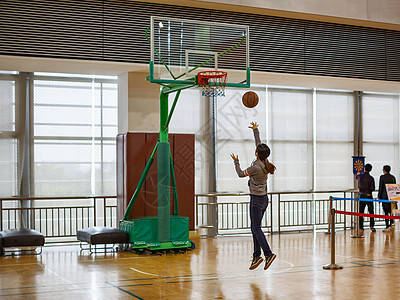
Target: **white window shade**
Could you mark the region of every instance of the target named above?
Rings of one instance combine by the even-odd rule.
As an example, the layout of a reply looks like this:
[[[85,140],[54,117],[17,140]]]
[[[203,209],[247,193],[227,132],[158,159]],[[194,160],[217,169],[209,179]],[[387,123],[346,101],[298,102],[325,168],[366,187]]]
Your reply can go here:
[[[116,191],[115,159],[116,155],[115,139],[117,134],[117,85],[116,80],[101,80],[93,78],[79,78],[67,77],[63,79],[35,76],[34,81],[34,146],[33,150],[34,158],[35,195],[41,196],[74,195],[115,195]]]
[[[346,190],[354,188],[354,177],[352,169],[352,162],[353,148],[354,146],[352,142],[317,142],[316,147],[316,162],[315,190],[323,191],[336,190]]]
[[[390,165],[392,169],[391,173],[398,178],[399,174],[399,95],[386,95],[364,94],[362,100],[363,113],[362,117],[363,123],[363,152],[366,157],[366,163],[370,163],[373,167],[371,174],[374,176],[376,185],[379,185],[379,176],[383,174],[382,169],[384,165]]]
[[[240,165],[242,170],[244,170],[250,166],[255,157],[255,146],[254,142],[249,140],[243,141],[226,141],[223,142],[219,140],[221,147],[217,147],[217,152],[216,154],[218,158],[217,169],[218,174],[217,181],[217,188],[219,192],[242,192],[247,193],[249,192],[248,185],[248,177],[244,178],[239,178],[235,170],[234,163],[229,154],[234,153],[239,156]]]
[[[362,116],[363,118],[363,138],[364,142],[381,142],[388,143],[386,142],[394,143],[398,142],[399,136],[399,109],[398,96],[365,94],[363,96]]]
[[[354,93],[350,92],[316,91],[316,112],[315,116],[316,120],[315,125],[316,134],[315,165],[315,190],[345,190],[354,188],[354,176],[352,172],[352,156],[354,152]]]
[[[18,156],[18,143],[15,120],[16,103],[15,94],[15,81],[10,79],[4,79],[0,78],[0,196],[18,195],[18,189],[17,184],[18,180],[17,176]]]
[[[269,139],[274,140],[301,141],[312,141],[312,90],[301,90],[277,89],[271,88],[269,91],[269,103],[270,105],[268,118],[270,121],[270,132]]]
[[[225,97],[218,97],[217,102],[217,123],[216,127],[217,131],[217,140],[253,140],[253,135],[252,130],[248,128],[251,122],[257,122],[259,126],[261,138],[265,143],[266,131],[266,94],[265,89],[253,89],[253,91],[257,93],[259,98],[259,103],[253,108],[248,108],[243,105],[242,100],[242,96],[249,90],[239,89],[225,89]]]
[[[195,193],[201,193],[208,192],[209,186],[208,165],[209,167],[209,132],[210,128],[209,123],[209,116],[207,99],[201,96],[201,89],[190,88],[182,91],[179,98],[169,125],[169,133],[180,133],[195,134]],[[169,108],[171,108],[175,98],[175,94],[169,94]]]
[[[276,165],[276,171],[274,175],[270,176],[269,183],[269,191],[307,191],[312,189],[312,152],[313,147],[312,140],[313,136],[312,117],[313,112],[312,105],[312,90],[269,88],[268,101],[269,105],[268,110],[268,142],[271,148],[271,152],[270,161]]]
[[[316,91],[316,135],[317,141],[329,141],[352,142],[354,139],[354,94],[351,92],[332,92]]]
[[[260,138],[262,142],[266,143],[266,110],[267,106],[265,89],[257,88],[251,89],[258,94],[259,102],[255,108],[246,108],[242,103],[242,95],[249,90],[237,89],[226,89],[225,93],[225,97],[218,97],[217,102],[216,127],[216,144],[217,192],[229,192],[231,191],[248,193],[248,178],[239,178],[235,170],[233,161],[229,154],[233,153],[239,156],[240,163],[243,170],[250,166],[255,157],[255,145],[253,131],[249,127],[251,121],[259,123]]]

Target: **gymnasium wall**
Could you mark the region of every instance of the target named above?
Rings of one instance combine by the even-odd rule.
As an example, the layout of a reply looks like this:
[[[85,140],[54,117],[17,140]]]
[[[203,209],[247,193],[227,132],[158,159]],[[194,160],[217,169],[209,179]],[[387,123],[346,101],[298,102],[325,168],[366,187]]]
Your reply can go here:
[[[230,12],[214,9],[198,8],[131,1],[103,0],[65,0],[55,1],[45,0],[21,1],[3,0],[0,4],[0,55],[80,60],[145,64],[149,61],[149,48],[144,36],[151,15],[156,15],[222,22],[246,24],[250,26],[251,60],[250,64],[253,71],[366,79],[389,81],[400,81],[400,31],[315,21],[239,12]]]

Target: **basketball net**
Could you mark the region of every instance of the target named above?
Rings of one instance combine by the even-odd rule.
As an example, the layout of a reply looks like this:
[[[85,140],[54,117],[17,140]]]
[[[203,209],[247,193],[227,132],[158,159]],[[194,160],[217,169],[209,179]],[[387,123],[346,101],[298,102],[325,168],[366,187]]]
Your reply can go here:
[[[225,89],[227,78],[227,72],[221,71],[204,71],[198,73],[198,84],[202,87],[203,91],[202,92],[202,96],[211,97],[221,96],[225,96]]]

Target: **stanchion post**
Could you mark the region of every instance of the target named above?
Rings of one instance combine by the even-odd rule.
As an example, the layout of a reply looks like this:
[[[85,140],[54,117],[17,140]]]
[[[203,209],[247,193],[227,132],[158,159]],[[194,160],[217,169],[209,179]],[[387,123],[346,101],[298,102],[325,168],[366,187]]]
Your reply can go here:
[[[332,207],[330,217],[331,215],[331,234],[330,238],[331,250],[331,264],[323,266],[323,269],[328,270],[334,270],[343,269],[343,267],[335,263],[335,209],[333,208]]]
[[[328,231],[325,233],[330,234],[331,232],[331,217],[332,203],[333,199],[332,201],[332,196],[330,196],[329,199],[329,209],[328,224]]]
[[[351,238],[364,238],[364,235],[360,233],[359,222],[359,218],[361,218],[356,216],[356,233],[355,235],[351,235]],[[357,197],[356,200],[356,209],[357,211],[356,212],[360,211],[359,210],[360,205],[359,204],[359,197]]]

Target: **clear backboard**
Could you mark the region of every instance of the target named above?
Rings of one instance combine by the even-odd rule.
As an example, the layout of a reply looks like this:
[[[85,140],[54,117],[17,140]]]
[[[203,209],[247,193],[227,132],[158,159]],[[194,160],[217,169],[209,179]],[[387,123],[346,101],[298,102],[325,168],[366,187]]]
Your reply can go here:
[[[198,73],[202,71],[209,71],[213,70],[224,71],[228,73],[226,86],[248,88],[250,84],[249,49],[249,27],[241,25],[199,21],[152,16],[150,28],[150,48],[151,56],[149,81],[156,83],[167,83],[189,84],[195,81]]]

